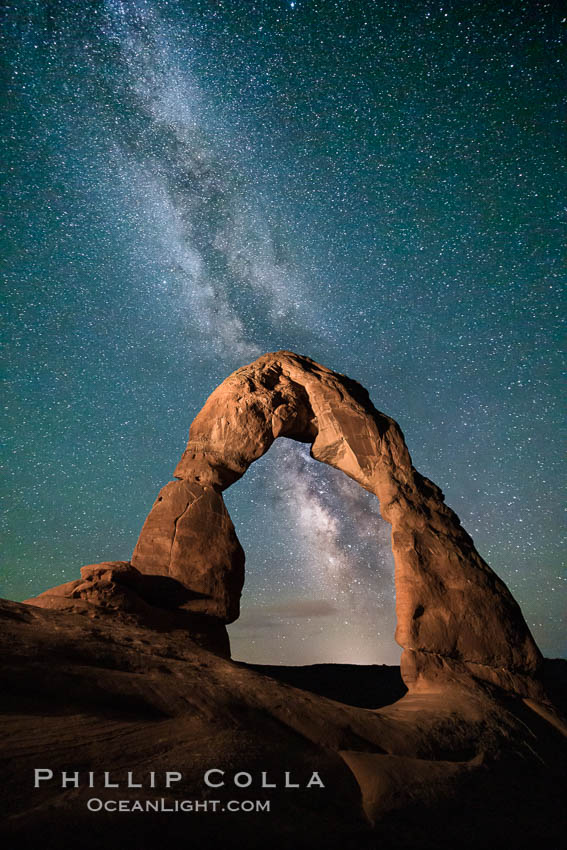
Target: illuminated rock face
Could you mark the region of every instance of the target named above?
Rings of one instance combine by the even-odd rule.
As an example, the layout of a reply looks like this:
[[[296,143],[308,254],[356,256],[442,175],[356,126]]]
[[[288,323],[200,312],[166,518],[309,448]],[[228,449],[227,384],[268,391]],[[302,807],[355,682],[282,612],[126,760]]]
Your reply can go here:
[[[141,572],[172,577],[196,593],[195,599],[183,606],[193,611],[207,614],[227,623],[234,621],[239,615],[239,601],[244,579],[244,554],[220,492],[210,485],[202,485],[195,478],[167,483],[162,489],[147,518],[130,562]]]
[[[302,356],[283,351],[265,355],[229,376],[211,395],[191,425],[187,447],[174,473],[177,479],[162,490],[145,523],[131,562],[141,572],[173,577],[197,595],[183,607],[230,622],[238,618],[240,594],[244,578],[244,556],[220,493],[243,475],[251,463],[263,455],[279,435],[310,444],[313,457],[346,473],[378,498],[382,515],[392,526],[392,545],[396,567],[397,642],[403,647],[402,676],[410,689],[430,689],[446,679],[483,680],[528,696],[539,690],[534,678],[542,659],[518,606],[505,585],[481,558],[455,513],[445,505],[441,490],[414,468],[400,428],[394,420],[375,409],[363,386]]]

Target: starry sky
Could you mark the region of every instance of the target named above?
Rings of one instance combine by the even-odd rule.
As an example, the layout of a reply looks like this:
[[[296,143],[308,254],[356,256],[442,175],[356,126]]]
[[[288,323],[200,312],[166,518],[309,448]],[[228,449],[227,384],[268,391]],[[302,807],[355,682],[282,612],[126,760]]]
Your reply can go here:
[[[559,3],[336,0],[83,0],[9,0],[3,4],[3,160],[7,211],[2,239],[6,287],[4,539],[0,596],[20,600],[78,576],[83,563],[129,558],[147,512],[183,451],[190,423],[210,393],[229,373],[267,351],[289,348],[359,380],[377,407],[400,422],[416,467],[441,487],[480,551],[514,593],[544,654],[566,655],[560,626],[566,575],[562,571],[560,349],[565,286],[565,64],[560,60],[566,22]],[[389,527],[379,517],[376,500],[340,473],[310,459],[307,447],[282,439],[224,495],[248,560],[241,619],[229,629],[235,658],[262,663],[398,663]]]

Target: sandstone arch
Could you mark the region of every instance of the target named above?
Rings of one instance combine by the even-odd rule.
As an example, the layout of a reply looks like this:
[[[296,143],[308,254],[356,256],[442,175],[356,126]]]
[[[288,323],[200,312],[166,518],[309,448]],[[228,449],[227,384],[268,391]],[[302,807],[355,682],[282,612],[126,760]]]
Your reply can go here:
[[[445,505],[441,490],[413,467],[401,430],[394,420],[375,409],[365,389],[356,382],[292,352],[282,351],[264,355],[231,375],[213,392],[191,425],[187,447],[174,472],[176,479],[163,487],[145,523],[130,562],[141,572],[173,577],[193,593],[183,607],[231,623],[238,617],[240,594],[244,578],[244,556],[221,493],[243,475],[251,463],[263,455],[279,435],[311,444],[312,457],[341,470],[378,498],[382,515],[392,526],[392,545],[396,568],[396,639],[403,649],[402,676],[410,689],[429,688],[438,680],[481,680],[527,696],[538,693],[537,674],[542,658],[518,606],[505,585],[481,558],[455,513]]]

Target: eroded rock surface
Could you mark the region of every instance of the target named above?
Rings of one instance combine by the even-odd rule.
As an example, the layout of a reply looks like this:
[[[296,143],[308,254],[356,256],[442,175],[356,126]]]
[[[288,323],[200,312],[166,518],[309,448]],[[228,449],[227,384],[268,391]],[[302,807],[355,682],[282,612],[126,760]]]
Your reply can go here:
[[[132,557],[132,564],[143,573],[157,574],[174,578],[191,589],[195,595],[187,605],[191,610],[221,618],[229,624],[239,616],[239,599],[244,580],[244,554],[221,494],[211,485],[202,485],[195,480],[169,482],[161,491],[145,523]]]
[[[81,850],[132,847],[154,850],[165,843],[195,847],[221,847],[225,850],[313,850],[377,850],[482,850],[494,847],[561,847],[566,728],[552,706],[450,682],[437,691],[410,692],[394,704],[370,710],[349,705],[353,682],[369,668],[338,666],[334,700],[279,682],[277,669],[269,676],[201,648],[187,630],[160,630],[133,622],[124,613],[90,605],[83,609],[49,610],[0,600],[0,769],[3,791],[0,801],[0,840],[6,848],[62,848],[79,834]],[[269,800],[270,812],[227,812],[228,800]],[[92,797],[105,801],[126,800],[126,811],[91,812],[87,803]],[[164,813],[128,812],[130,803],[165,798]],[[211,768],[224,771],[225,786],[207,788],[203,776]],[[35,768],[51,769],[54,779],[33,786]],[[201,811],[174,811],[173,805],[183,800],[199,801]],[[237,787],[232,778],[241,770],[253,777],[251,787]],[[102,579],[115,568],[105,564],[87,568]],[[314,770],[320,775],[325,787],[304,788]],[[183,779],[166,788],[164,772],[179,771]],[[62,773],[79,776],[79,787],[61,781]],[[216,813],[203,809],[209,799],[221,801]],[[286,770],[301,787],[284,788]],[[119,787],[105,785],[105,771]],[[383,671],[372,669],[379,687]],[[264,772],[272,785],[262,788]],[[96,778],[90,787],[87,770]],[[148,782],[153,771],[157,785]]]
[[[443,492],[414,468],[400,428],[392,418],[376,410],[363,386],[302,356],[283,351],[265,355],[229,376],[211,395],[191,425],[187,447],[175,470],[176,479],[162,489],[144,524],[130,564],[114,562],[95,572],[84,567],[83,579],[52,590],[29,602],[46,607],[97,605],[163,619],[163,609],[211,618],[214,627],[234,621],[239,616],[239,601],[244,579],[244,555],[221,493],[243,475],[251,463],[263,455],[277,437],[284,436],[311,444],[311,456],[344,472],[377,497],[382,515],[392,526],[392,545],[396,567],[397,642],[403,647],[401,670],[406,685],[413,690],[434,688],[449,680],[490,683],[513,693],[537,699],[542,696],[537,674],[543,660],[515,600],[504,584],[479,555],[455,513],[444,502]]]
[[[190,427],[188,446],[174,472],[179,481],[166,485],[146,521],[131,561],[142,571],[172,576],[208,598],[188,603],[188,607],[213,614],[229,622],[236,619],[242,580],[242,555],[220,493],[243,475],[251,463],[261,457],[279,435],[311,444],[311,456],[346,473],[378,498],[382,515],[392,526],[392,544],[396,566],[397,640],[403,648],[402,673],[408,687],[430,687],[437,680],[470,678],[487,681],[511,691],[533,695],[539,692],[536,676],[542,659],[518,606],[507,588],[479,555],[455,513],[444,503],[443,492],[414,468],[400,428],[392,418],[376,410],[363,386],[302,356],[283,351],[262,356],[229,376],[210,396]]]
[[[184,607],[188,600],[195,601],[197,595],[173,578],[161,575],[145,575],[128,562],[113,561],[87,565],[81,568],[81,579],[68,582],[50,589],[25,602],[36,607],[73,614],[78,614],[87,619],[111,620],[116,624],[141,626],[157,632],[190,634],[196,644],[225,657],[230,657],[230,645],[226,627],[220,619],[194,611],[187,611]]]

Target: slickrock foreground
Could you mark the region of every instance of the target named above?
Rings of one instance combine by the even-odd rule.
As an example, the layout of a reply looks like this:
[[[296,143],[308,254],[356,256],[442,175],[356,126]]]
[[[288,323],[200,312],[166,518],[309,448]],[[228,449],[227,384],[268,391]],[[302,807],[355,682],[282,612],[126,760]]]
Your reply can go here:
[[[555,707],[485,689],[446,684],[436,690],[407,694],[392,705],[364,700],[376,710],[349,705],[353,691],[364,694],[364,681],[370,679],[377,694],[384,676],[386,694],[391,695],[392,670],[327,665],[335,700],[326,698],[316,669],[297,668],[303,689],[277,681],[277,669],[268,676],[199,647],[185,629],[162,631],[135,623],[129,614],[96,606],[75,610],[47,610],[16,602],[0,602],[0,674],[2,682],[0,725],[0,775],[2,779],[0,838],[5,848],[59,848],[79,845],[84,850],[158,849],[164,846],[299,850],[322,847],[332,850],[483,850],[494,847],[561,847],[566,746]],[[89,801],[150,802],[165,799],[169,812],[90,812]],[[225,811],[173,812],[171,808],[182,801],[219,801]],[[228,802],[248,800],[270,803],[270,812],[227,812]],[[226,786],[206,788],[203,777],[210,768],[225,771]],[[33,787],[35,768],[50,769],[55,779]],[[234,787],[233,778],[238,771],[250,773],[254,783],[248,788]],[[79,772],[80,788],[62,787],[61,774]],[[184,776],[169,789],[164,787],[164,771],[177,771]],[[318,772],[326,787],[304,788],[313,771]],[[301,788],[282,788],[286,770]],[[105,771],[120,788],[103,788]],[[263,772],[277,788],[261,788]],[[127,788],[128,772],[142,788]],[[94,788],[87,788],[87,772],[95,774]],[[156,773],[156,788],[149,787],[150,773]],[[565,686],[565,670],[557,673]]]
[[[4,693],[0,763],[6,777],[6,833],[15,846],[61,847],[73,832],[83,847],[159,847],[163,839],[231,847],[428,848],[553,845],[559,840],[566,727],[556,695],[562,667],[544,662],[513,596],[480,556],[438,487],[414,469],[400,427],[376,408],[358,383],[290,351],[265,355],[228,377],[212,394],[190,427],[188,444],[171,481],[161,491],[145,523],[130,562],[110,562],[82,567],[81,578],[49,590],[25,604],[4,602],[0,607]],[[245,557],[221,494],[281,435],[310,444],[313,457],[343,471],[377,497],[382,516],[391,524],[396,570],[397,640],[403,648],[401,674],[409,692],[392,705],[348,702],[350,693],[364,690],[356,667],[331,689],[334,700],[302,673],[302,690],[231,661],[226,625],[238,618]],[[63,788],[55,783],[32,789],[33,769],[40,767],[60,771],[113,771],[122,783],[134,767],[138,773],[182,771],[185,785],[166,792],[170,799],[270,799],[272,814],[92,814],[87,807],[88,798],[113,799],[117,791]],[[280,776],[273,791],[254,786],[214,792],[203,787],[202,774],[208,769]],[[300,786],[314,770],[324,778],[325,789],[283,789],[280,783],[287,770],[301,777]],[[147,789],[120,791],[120,798],[139,799],[158,794]]]

